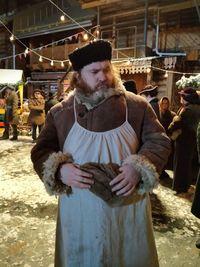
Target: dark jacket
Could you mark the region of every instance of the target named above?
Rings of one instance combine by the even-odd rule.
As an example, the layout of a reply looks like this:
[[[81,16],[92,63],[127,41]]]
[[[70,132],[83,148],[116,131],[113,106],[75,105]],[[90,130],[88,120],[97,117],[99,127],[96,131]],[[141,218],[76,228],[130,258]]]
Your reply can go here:
[[[19,117],[18,114],[18,96],[16,92],[12,91],[11,91],[8,96],[7,96],[5,101],[6,103],[5,110],[6,108],[5,115],[5,123],[9,123],[14,125],[18,124]]]
[[[160,112],[160,121],[163,127],[164,127],[167,133],[168,129],[168,128],[171,123],[173,119],[176,114],[175,112],[168,110],[164,111],[166,112]]]
[[[173,189],[177,191],[183,192],[188,190],[192,182],[196,181],[198,171],[198,167],[197,146],[196,139],[197,127],[200,120],[200,104],[187,104],[185,108],[180,113],[178,112],[179,119],[173,120],[168,130],[169,134],[171,134],[179,129],[181,130],[181,134],[178,137],[175,142],[174,168],[174,172]]]
[[[160,111],[158,102],[158,98],[154,97],[156,98],[154,98],[149,102],[151,105],[156,114],[159,121],[160,121]]]
[[[196,185],[196,189],[193,202],[192,204],[192,208],[191,211],[196,217],[200,218],[200,166],[199,167],[199,171]],[[198,152],[199,164],[200,165],[200,123],[198,124],[197,133],[197,148]]]
[[[52,107],[59,102],[58,100],[52,97],[53,98],[49,98],[45,103],[45,113],[46,115],[51,108]]]

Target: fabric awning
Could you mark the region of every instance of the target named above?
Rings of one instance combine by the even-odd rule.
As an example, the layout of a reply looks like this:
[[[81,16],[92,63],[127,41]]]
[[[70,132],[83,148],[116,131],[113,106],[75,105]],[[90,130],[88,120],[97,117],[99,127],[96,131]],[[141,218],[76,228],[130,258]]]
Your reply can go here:
[[[7,84],[11,84],[15,85],[19,83],[21,81],[22,81],[23,70],[9,69],[0,69],[0,85],[3,84],[1,85]]]

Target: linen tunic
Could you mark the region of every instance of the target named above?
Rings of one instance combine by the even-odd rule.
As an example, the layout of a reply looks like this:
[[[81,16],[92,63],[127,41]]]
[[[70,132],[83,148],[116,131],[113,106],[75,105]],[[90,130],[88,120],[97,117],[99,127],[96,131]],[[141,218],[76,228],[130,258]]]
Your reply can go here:
[[[88,190],[73,188],[73,193],[69,196],[62,195],[59,199],[59,205],[57,225],[55,263],[55,267],[158,267],[158,262],[157,255],[153,233],[150,202],[148,193],[139,196],[136,192],[120,206],[111,206]],[[135,154],[138,148],[139,144],[137,137],[127,118],[128,116],[126,107],[126,120],[120,127],[104,132],[96,132],[90,131],[84,128],[78,123],[76,115],[76,110],[74,110],[75,118],[75,122],[70,131],[64,143],[63,152],[67,152],[73,155],[74,163],[81,164],[88,162],[107,163],[111,162],[121,165],[123,159],[131,154]]]

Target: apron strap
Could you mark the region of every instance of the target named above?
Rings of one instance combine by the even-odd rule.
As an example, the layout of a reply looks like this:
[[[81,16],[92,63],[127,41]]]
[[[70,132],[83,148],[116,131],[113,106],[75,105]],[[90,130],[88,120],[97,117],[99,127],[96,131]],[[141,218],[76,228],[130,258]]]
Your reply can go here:
[[[74,110],[75,123],[76,121],[77,123],[77,119],[76,108],[75,95],[74,97],[74,102],[73,100],[74,104],[73,102]]]

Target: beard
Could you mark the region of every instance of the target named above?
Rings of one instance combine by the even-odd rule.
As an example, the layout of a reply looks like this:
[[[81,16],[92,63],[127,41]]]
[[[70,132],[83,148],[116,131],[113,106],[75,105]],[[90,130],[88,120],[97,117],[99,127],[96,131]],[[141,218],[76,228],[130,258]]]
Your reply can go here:
[[[85,80],[84,81],[81,75],[79,78],[80,79],[77,79],[75,83],[75,87],[79,93],[81,93],[85,95],[86,96],[90,96],[96,93],[101,91],[102,93],[107,91],[110,88],[114,88],[116,83],[113,77],[112,81],[108,81],[98,82],[95,87],[92,88]]]

